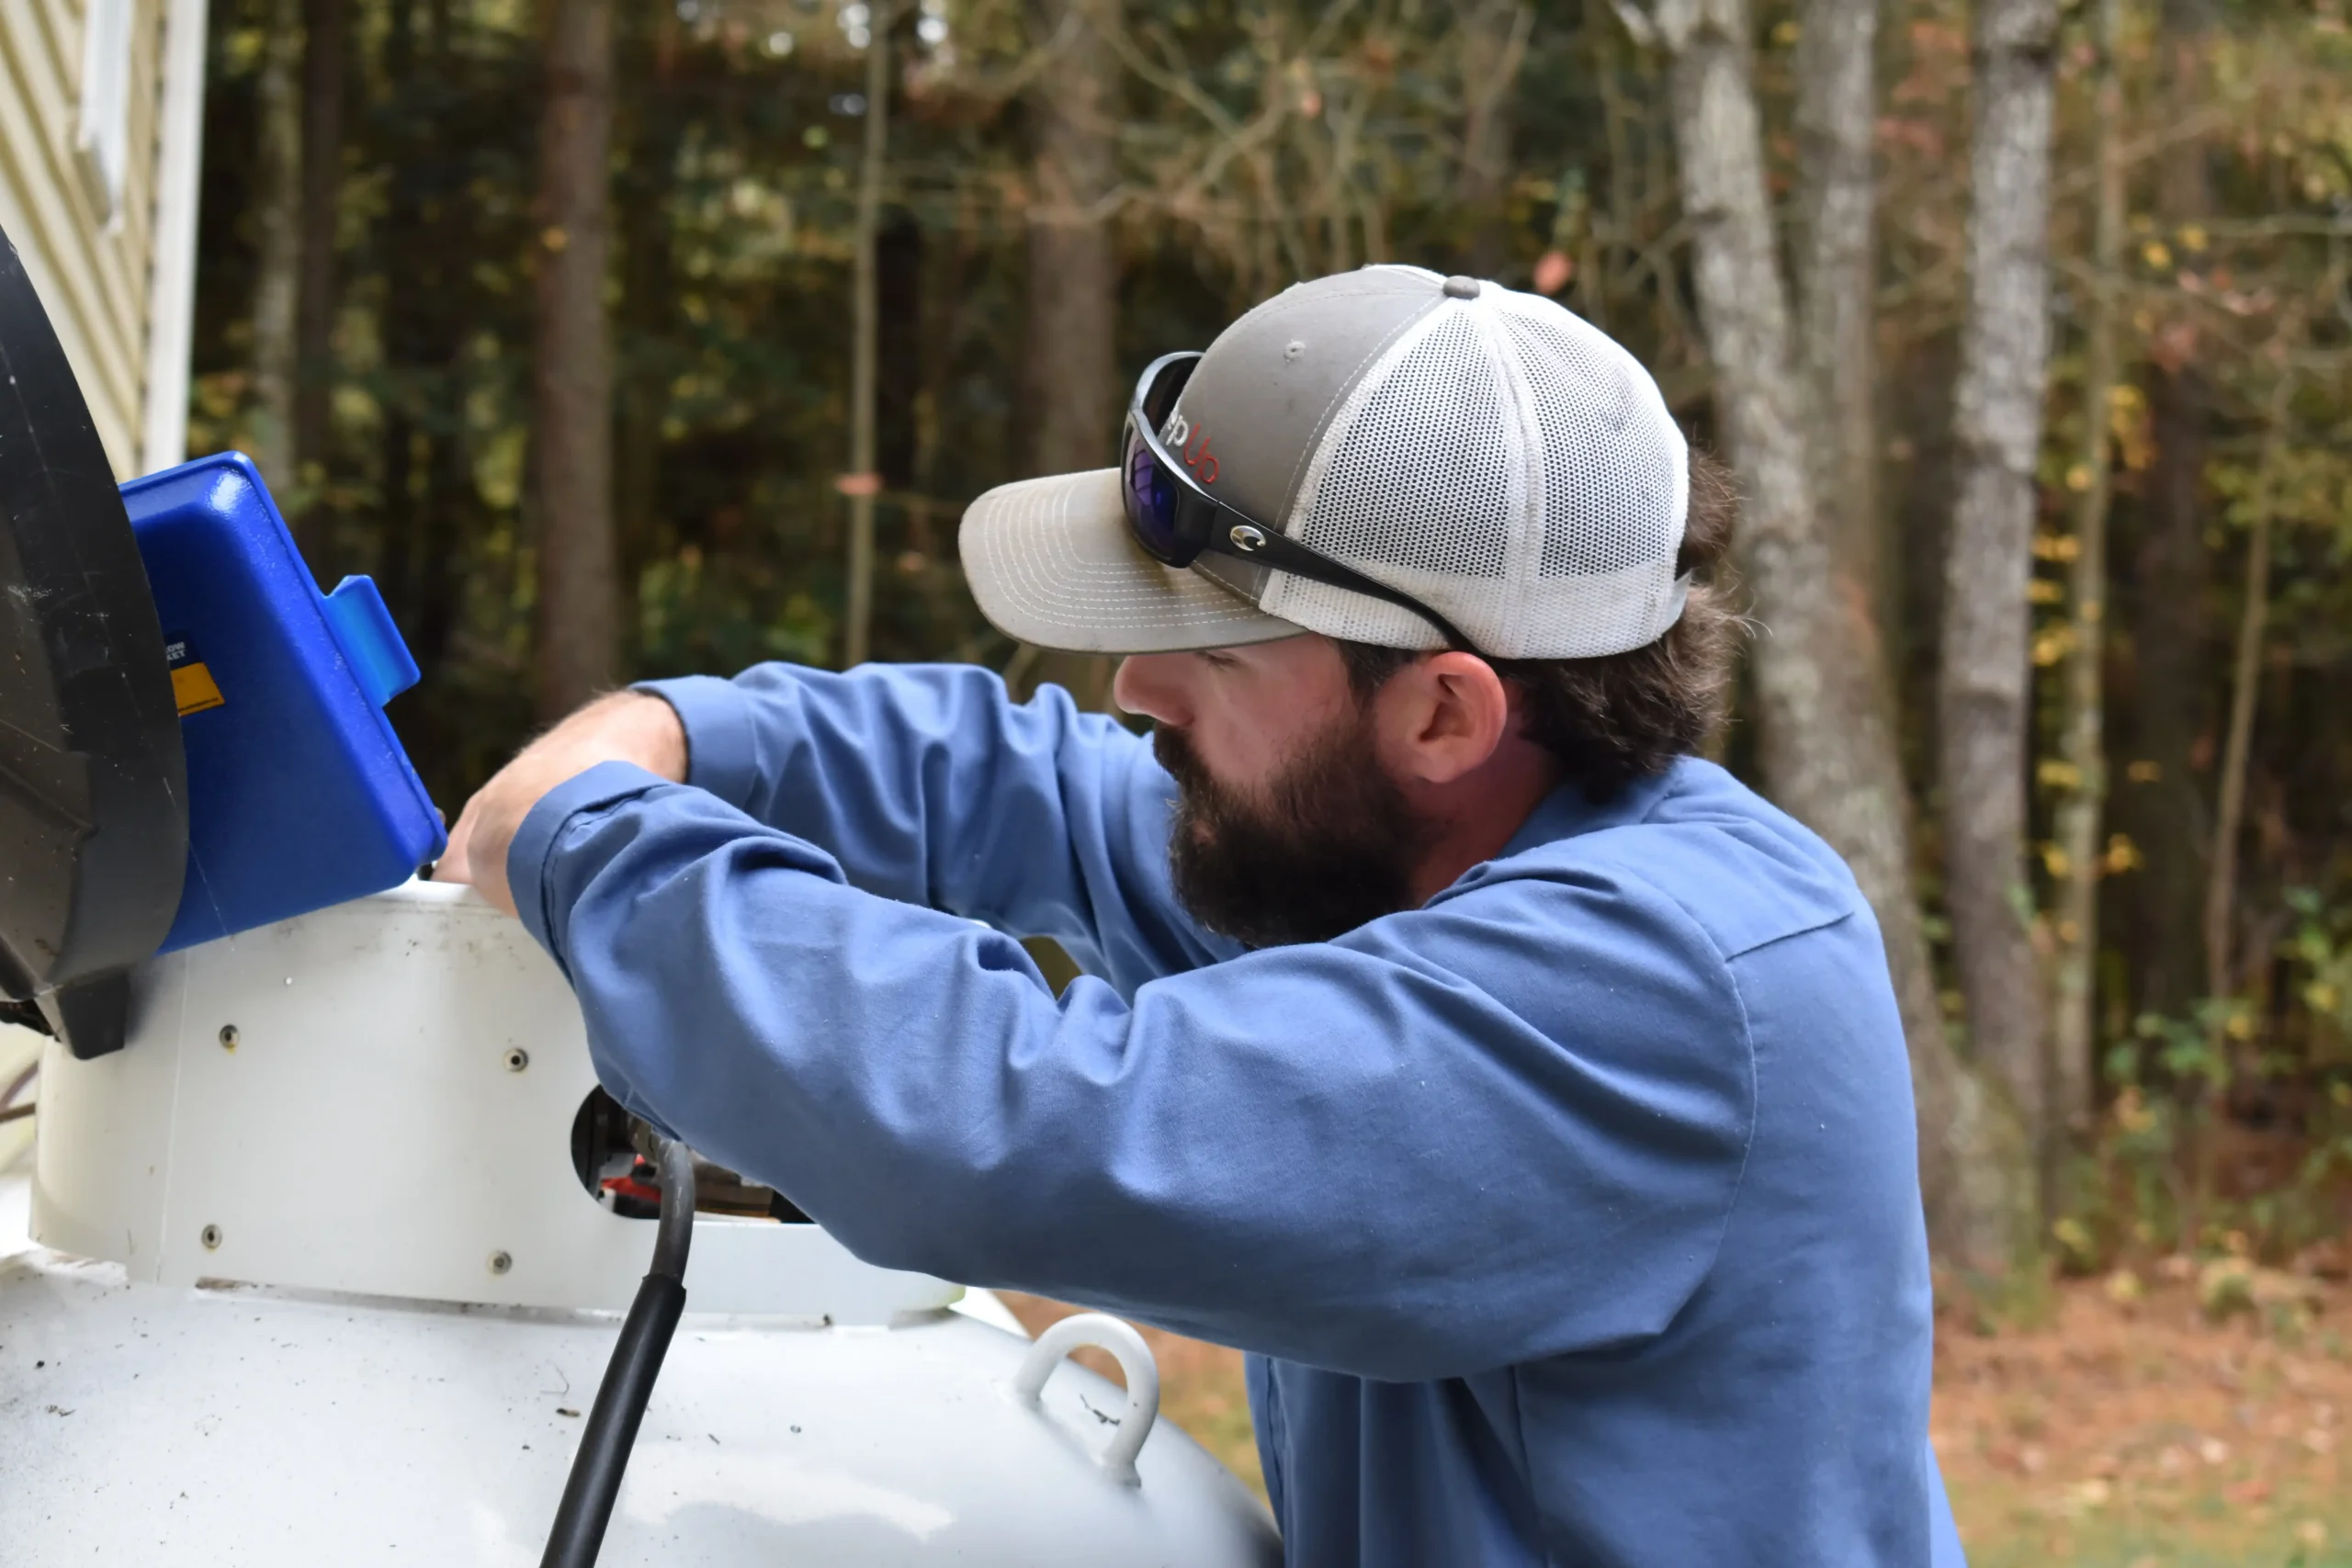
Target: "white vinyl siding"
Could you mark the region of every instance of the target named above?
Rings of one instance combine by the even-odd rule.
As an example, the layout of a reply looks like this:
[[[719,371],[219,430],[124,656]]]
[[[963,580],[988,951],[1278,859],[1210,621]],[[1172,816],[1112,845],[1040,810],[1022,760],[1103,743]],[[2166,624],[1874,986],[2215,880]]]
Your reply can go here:
[[[165,0],[0,0],[0,222],[20,254],[72,363],[119,478],[138,472],[153,254],[157,116]],[[119,105],[90,101],[85,85],[109,94],[109,71],[119,72]],[[124,51],[107,66],[106,29],[120,27]]]
[[[111,228],[121,212],[127,165],[129,90],[133,0],[87,0],[85,21],[78,128],[76,150],[93,204]]]

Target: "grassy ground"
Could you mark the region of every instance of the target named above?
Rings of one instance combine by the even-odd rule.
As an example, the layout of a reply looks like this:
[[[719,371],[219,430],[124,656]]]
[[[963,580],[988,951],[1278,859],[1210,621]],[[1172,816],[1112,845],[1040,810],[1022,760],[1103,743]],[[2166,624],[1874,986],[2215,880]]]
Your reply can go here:
[[[1939,1325],[1933,1434],[1973,1568],[2352,1568],[2352,1288],[2317,1287],[2313,1320],[2290,1335],[2259,1327],[2246,1315],[2216,1326],[2202,1318],[2189,1280],[2154,1279],[2138,1300],[2119,1303],[2102,1281],[2063,1282],[2032,1324],[1987,1331],[1951,1321]],[[1163,1411],[1255,1486],[1260,1479],[1237,1352],[1147,1330],[1163,1371]],[[1032,1331],[1073,1309],[1031,1298],[1006,1298]]]

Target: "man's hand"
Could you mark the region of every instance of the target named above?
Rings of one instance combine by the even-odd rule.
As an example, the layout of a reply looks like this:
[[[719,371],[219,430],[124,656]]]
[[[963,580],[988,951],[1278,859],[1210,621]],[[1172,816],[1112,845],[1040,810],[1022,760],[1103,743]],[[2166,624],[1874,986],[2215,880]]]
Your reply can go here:
[[[673,782],[684,783],[687,765],[686,736],[673,708],[660,697],[627,692],[601,697],[581,708],[526,748],[471,798],[450,832],[448,846],[434,873],[436,880],[472,884],[490,903],[513,915],[516,906],[507,880],[506,861],[512,840],[533,807],[552,789],[603,761],[630,761]]]

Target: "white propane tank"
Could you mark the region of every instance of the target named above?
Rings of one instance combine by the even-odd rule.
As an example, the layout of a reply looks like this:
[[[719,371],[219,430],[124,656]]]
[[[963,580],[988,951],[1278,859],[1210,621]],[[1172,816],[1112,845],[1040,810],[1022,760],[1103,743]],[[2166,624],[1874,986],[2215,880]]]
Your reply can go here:
[[[28,1244],[0,1263],[0,1562],[174,1564],[537,1563],[624,1308],[650,1258],[654,1226],[610,1213],[584,1190],[571,1160],[572,1126],[594,1084],[578,1010],[559,972],[519,927],[462,887],[417,884],[154,960],[139,970],[127,1048],[90,1061],[44,1052]],[[686,1315],[666,1357],[605,1540],[603,1562],[707,1568],[833,1564],[1262,1565],[1281,1560],[1271,1518],[1242,1484],[1171,1425],[1156,1425],[1157,1377],[1139,1335],[1111,1318],[1070,1319],[1035,1345],[957,1311],[956,1285],[863,1265],[817,1225],[703,1214],[695,1225]],[[1063,1359],[1077,1343],[1101,1344],[1119,1358],[1130,1393]]]

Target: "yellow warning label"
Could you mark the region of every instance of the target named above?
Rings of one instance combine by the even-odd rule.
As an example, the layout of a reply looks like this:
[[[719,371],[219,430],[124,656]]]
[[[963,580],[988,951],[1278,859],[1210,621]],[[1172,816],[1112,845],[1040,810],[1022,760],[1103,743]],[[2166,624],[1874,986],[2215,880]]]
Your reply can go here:
[[[225,697],[190,638],[183,634],[166,634],[165,651],[178,716],[183,717],[225,705]]]
[[[206,663],[192,663],[172,670],[171,677],[178,716],[184,717],[195,713],[223,705],[225,701]]]

